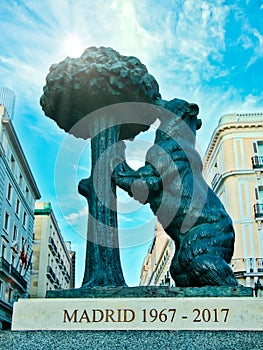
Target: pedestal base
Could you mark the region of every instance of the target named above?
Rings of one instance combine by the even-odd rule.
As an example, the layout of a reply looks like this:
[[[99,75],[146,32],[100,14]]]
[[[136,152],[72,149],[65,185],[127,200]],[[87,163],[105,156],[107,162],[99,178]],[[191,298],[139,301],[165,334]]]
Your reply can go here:
[[[80,350],[93,349],[101,349],[106,350],[121,349],[132,350],[136,349],[145,350],[150,350],[170,349],[183,350],[187,349],[192,350],[223,350],[227,349],[244,350],[257,350],[262,349],[262,332],[234,331],[104,331],[33,331],[15,332],[5,331],[0,333],[0,340],[1,348],[11,350],[29,350],[27,349],[42,350],[52,349],[61,350],[69,350],[76,349]]]
[[[180,287],[152,286],[126,287],[86,287],[84,286],[77,289],[59,290],[53,290],[47,292],[46,298],[141,298],[156,297],[161,298],[174,297],[178,298],[197,297],[253,297],[253,289],[249,287],[237,286],[239,287],[219,286],[193,287],[186,288]]]
[[[215,330],[253,330],[261,331],[263,327],[263,298],[210,298],[204,297],[202,298],[96,298],[74,299],[21,299],[14,304],[14,308],[12,324],[12,330],[98,330],[102,331],[121,330]]]

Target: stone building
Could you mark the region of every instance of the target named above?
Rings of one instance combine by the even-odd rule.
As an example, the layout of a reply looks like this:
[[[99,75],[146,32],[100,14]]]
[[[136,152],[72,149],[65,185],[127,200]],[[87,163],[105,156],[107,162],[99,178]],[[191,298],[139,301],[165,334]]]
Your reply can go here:
[[[70,262],[71,260],[70,267],[70,288],[75,288],[75,278],[76,260],[76,252],[71,250],[71,243],[70,241],[66,241],[65,243],[70,256]]]
[[[16,97],[14,92],[8,88],[4,87],[0,87],[0,104],[5,107],[6,113],[8,114],[8,118],[12,120],[14,118],[14,114],[15,108]]]
[[[157,285],[163,285],[170,286],[174,285],[173,281],[170,276],[169,267],[174,254],[174,243],[171,239],[165,232],[163,228],[159,222],[158,222],[155,229],[155,236],[153,241],[144,260],[141,272],[140,281],[140,285],[144,286]]]
[[[232,267],[239,282],[243,285],[253,287],[255,283],[263,276],[263,228],[262,224],[263,216],[263,113],[242,113],[240,114],[229,114],[222,116],[213,134],[205,155],[204,162],[204,174],[208,182],[224,204],[233,221],[236,235],[234,255],[232,261]]]
[[[35,298],[44,298],[48,290],[61,289],[69,289],[74,285],[74,281],[71,281],[71,276],[75,276],[74,267],[74,258],[71,260],[71,253],[75,258],[75,254],[68,250],[70,242],[66,244],[64,241],[59,228],[50,203],[46,202],[37,202],[35,209],[34,241],[33,248],[33,255],[31,275],[30,297]]]
[[[13,304],[19,297],[28,297],[30,274],[29,269],[32,257],[32,249],[35,200],[40,198],[40,194],[37,186],[25,156],[22,149],[8,113],[4,106],[0,104],[0,227],[1,231],[0,250],[0,327],[5,328],[10,327]]]

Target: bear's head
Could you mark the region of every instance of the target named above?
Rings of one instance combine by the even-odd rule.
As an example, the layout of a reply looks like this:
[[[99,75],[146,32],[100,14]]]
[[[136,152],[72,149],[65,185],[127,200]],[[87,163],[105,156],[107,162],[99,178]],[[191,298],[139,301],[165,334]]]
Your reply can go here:
[[[174,125],[182,120],[187,124],[196,136],[196,130],[201,128],[202,123],[201,119],[198,119],[197,116],[199,112],[199,108],[197,104],[193,103],[189,103],[186,101],[179,99],[175,98],[169,101],[162,100],[158,100],[155,102],[157,106],[159,106],[173,113],[173,114],[162,112],[160,113],[159,120],[170,123],[170,128],[174,123]]]

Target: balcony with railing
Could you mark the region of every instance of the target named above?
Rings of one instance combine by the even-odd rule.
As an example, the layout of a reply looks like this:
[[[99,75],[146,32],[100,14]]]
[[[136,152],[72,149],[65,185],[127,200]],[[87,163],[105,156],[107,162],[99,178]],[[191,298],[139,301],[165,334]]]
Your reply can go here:
[[[5,260],[2,256],[0,259],[0,271],[3,270],[1,271],[8,273],[9,275],[10,271],[10,265],[7,260]]]
[[[258,276],[263,276],[263,258],[239,258],[235,259],[232,259],[231,264],[231,266],[237,278],[238,277],[245,277],[249,276],[253,277]]]
[[[48,278],[52,283],[56,280],[56,276],[51,266],[47,266],[47,270],[46,274]]]
[[[261,203],[257,203],[255,204],[254,205],[254,214],[255,220],[263,220],[263,204]]]
[[[16,284],[20,285],[20,289],[22,287],[23,290],[25,291],[27,287],[27,282],[21,274],[17,271],[15,267],[10,264],[9,263],[7,260],[2,257],[0,259],[0,271],[4,272],[7,276],[13,280]]]
[[[64,264],[62,258],[60,258],[58,262],[59,267],[62,269],[63,269]]]
[[[49,237],[49,240],[48,245],[53,255],[56,255],[57,253],[57,248],[55,243],[52,237]]]
[[[55,259],[57,262],[58,264],[60,262],[61,258],[61,256],[59,252],[57,252],[57,254],[55,258]]]
[[[254,156],[250,159],[252,160],[252,165],[253,169],[262,169],[263,171],[263,156]]]
[[[68,272],[66,272],[65,277],[65,279],[67,283],[70,282],[70,276]]]
[[[11,265],[11,274],[21,286],[22,286],[25,290],[27,286],[27,282],[26,281],[16,269]]]
[[[60,285],[59,280],[56,276],[55,279],[53,283],[55,289],[59,289]]]
[[[256,265],[259,272],[263,272],[263,258],[256,258]]]
[[[62,270],[61,270],[63,275],[66,275],[67,273],[67,269],[65,265],[63,265]]]

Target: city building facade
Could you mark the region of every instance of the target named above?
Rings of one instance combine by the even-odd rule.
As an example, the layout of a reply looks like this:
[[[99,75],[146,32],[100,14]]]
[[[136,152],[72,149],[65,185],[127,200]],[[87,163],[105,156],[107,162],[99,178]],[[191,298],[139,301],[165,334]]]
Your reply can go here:
[[[69,241],[65,241],[66,246],[69,254],[70,256],[70,288],[75,288],[75,278],[76,260],[76,252],[71,250],[71,242]]]
[[[166,286],[173,286],[174,283],[170,275],[169,268],[175,251],[174,244],[172,240],[165,232],[161,224],[158,221],[155,228],[155,236],[153,241],[144,260],[141,272],[140,279],[140,285],[145,286],[155,285]]]
[[[34,224],[34,211],[35,201],[41,197],[33,176],[18,139],[8,112],[4,106],[0,104],[0,227],[1,231],[0,250],[0,328],[10,328],[13,304],[18,298],[28,296],[29,289],[30,273],[29,269],[32,257],[33,228]]]
[[[74,268],[74,260],[72,265],[70,241],[66,244],[63,239],[50,203],[48,202],[37,202],[35,208],[35,220],[34,231],[33,256],[31,274],[30,297],[33,298],[44,298],[47,291],[57,289],[69,289],[74,283],[74,281],[71,282],[71,276],[75,276],[75,272],[71,270]],[[73,253],[74,259],[76,255]],[[67,245],[70,249],[70,252],[67,247]]]
[[[205,155],[204,162],[204,175],[207,181],[223,203],[227,211],[232,218],[235,230],[235,248],[233,258],[231,264],[237,278],[240,283],[245,286],[254,287],[255,283],[263,276],[263,227],[262,223],[263,219],[263,113],[242,113],[240,114],[229,114],[222,116],[213,134]]]
[[[8,115],[8,118],[12,120],[14,116],[15,107],[16,97],[14,92],[8,88],[4,87],[0,87],[0,104],[5,107],[5,111]]]

